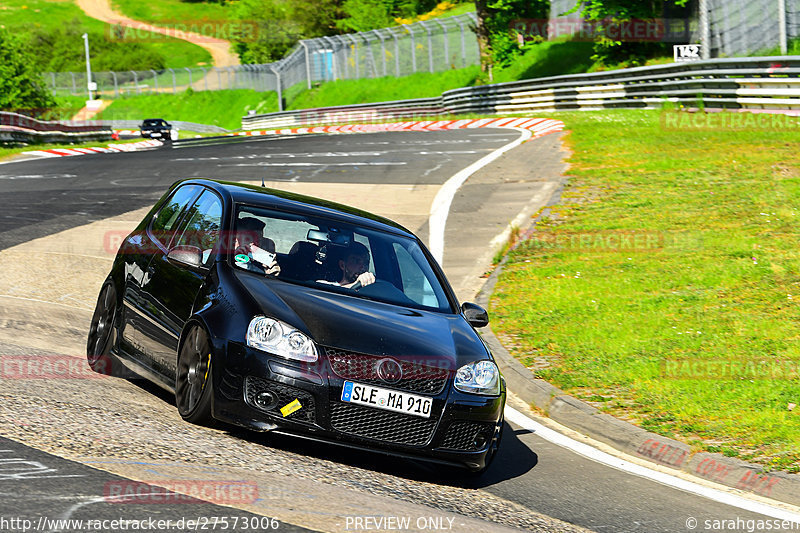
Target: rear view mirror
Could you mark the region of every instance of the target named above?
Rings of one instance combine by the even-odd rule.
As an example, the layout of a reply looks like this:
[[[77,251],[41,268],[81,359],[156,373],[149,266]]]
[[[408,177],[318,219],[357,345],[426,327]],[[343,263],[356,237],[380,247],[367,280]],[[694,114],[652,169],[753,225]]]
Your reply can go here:
[[[202,251],[197,246],[183,245],[175,247],[168,252],[167,259],[170,263],[182,268],[193,270],[197,270],[201,268],[202,264]]]
[[[487,311],[483,308],[473,303],[466,302],[461,305],[462,312],[467,321],[474,327],[478,328],[487,326],[489,322],[489,317]]]
[[[307,239],[311,241],[331,243],[337,245],[345,246],[349,245],[352,239],[352,235],[349,233],[342,232],[336,228],[329,228],[329,231],[319,230],[309,230],[307,234]]]

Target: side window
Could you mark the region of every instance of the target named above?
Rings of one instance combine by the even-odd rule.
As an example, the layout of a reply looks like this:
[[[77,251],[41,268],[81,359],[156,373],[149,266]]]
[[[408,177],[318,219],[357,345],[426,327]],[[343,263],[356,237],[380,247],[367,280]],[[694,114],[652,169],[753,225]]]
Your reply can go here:
[[[424,306],[435,307],[439,306],[438,300],[433,288],[415,260],[403,246],[398,243],[394,243],[393,248],[396,255],[405,295],[416,303]]]
[[[370,242],[368,237],[360,234],[354,234],[354,241],[362,244],[366,247],[369,252],[370,263],[368,269],[371,273],[375,274],[375,261],[373,252],[371,248]]]
[[[211,260],[211,252],[219,239],[222,214],[222,201],[211,191],[205,190],[188,211],[186,218],[187,222],[183,224],[183,230],[173,243],[173,246],[184,245],[197,246],[203,253],[203,264],[208,265]]]
[[[195,185],[186,185],[178,188],[162,207],[154,218],[150,230],[154,238],[155,238],[165,246],[168,246],[176,226],[187,206],[197,195],[200,191],[202,187]]]

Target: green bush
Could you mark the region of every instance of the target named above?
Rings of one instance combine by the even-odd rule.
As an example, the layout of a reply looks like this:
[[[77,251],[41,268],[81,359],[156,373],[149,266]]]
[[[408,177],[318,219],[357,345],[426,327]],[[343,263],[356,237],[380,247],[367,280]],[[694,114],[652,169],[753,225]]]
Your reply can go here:
[[[10,34],[7,30],[0,28],[0,55],[3,59],[0,63],[0,110],[43,110],[55,105],[55,101],[42,82],[30,56],[24,49],[24,45],[20,39]],[[27,112],[31,115],[41,115],[41,112]]]
[[[165,58],[151,47],[146,46],[142,43],[115,37],[114,31],[111,35],[87,29],[77,18],[55,30],[51,28],[38,28],[30,34],[28,47],[31,52],[35,66],[41,71],[51,71],[55,72],[80,71],[85,70],[85,56],[82,35],[87,32],[93,70],[99,71],[112,70],[116,71],[162,69],[166,66]]]

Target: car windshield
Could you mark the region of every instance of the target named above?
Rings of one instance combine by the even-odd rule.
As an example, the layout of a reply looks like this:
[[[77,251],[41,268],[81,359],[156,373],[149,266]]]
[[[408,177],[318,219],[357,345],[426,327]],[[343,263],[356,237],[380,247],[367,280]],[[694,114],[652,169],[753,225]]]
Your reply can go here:
[[[144,125],[147,126],[157,126],[162,125],[163,121],[164,120],[158,119],[149,119],[144,121]]]
[[[274,279],[316,287],[322,290],[416,308],[444,312],[452,312],[446,293],[426,256],[416,240],[402,236],[357,226],[326,218],[280,212],[240,204],[237,208],[232,240],[234,252],[230,258],[235,267],[264,275],[276,271],[275,264],[279,265],[279,272]],[[368,271],[374,275],[376,281],[356,290],[342,286],[355,275]]]

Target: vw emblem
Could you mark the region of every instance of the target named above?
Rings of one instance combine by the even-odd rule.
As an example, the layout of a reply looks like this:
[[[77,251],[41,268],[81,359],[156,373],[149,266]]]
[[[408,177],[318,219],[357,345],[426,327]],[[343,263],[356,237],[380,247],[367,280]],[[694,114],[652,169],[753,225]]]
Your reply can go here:
[[[385,382],[391,384],[397,383],[402,377],[402,368],[398,362],[390,358],[386,358],[379,361],[376,366],[377,374],[380,379]]]

